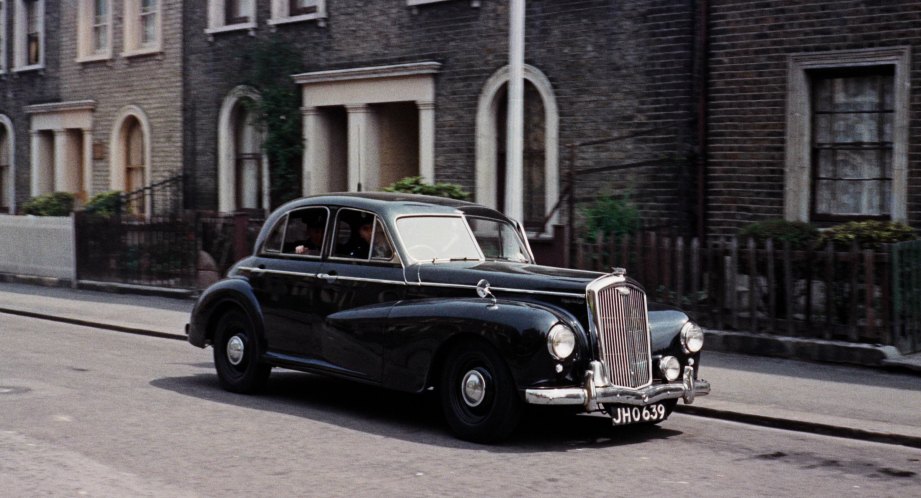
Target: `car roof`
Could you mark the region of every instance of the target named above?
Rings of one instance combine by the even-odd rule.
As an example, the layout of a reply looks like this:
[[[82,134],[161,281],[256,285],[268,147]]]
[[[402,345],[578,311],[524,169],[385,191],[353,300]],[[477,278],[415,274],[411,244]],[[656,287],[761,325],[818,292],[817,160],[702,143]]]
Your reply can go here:
[[[509,219],[498,211],[475,203],[441,197],[402,193],[372,192],[363,193],[345,192],[309,196],[292,201],[281,207],[278,211],[283,212],[298,208],[318,205],[348,207],[375,212],[386,218],[393,219],[402,215],[415,214],[467,214],[507,220]]]

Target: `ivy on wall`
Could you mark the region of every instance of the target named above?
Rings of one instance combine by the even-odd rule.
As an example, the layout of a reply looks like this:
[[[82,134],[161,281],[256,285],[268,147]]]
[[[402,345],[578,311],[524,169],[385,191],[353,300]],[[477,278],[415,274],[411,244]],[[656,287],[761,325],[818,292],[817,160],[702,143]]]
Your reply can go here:
[[[303,149],[302,130],[302,118],[300,110],[300,94],[291,76],[302,71],[299,54],[289,45],[277,40],[266,40],[251,45],[245,56],[249,68],[248,83],[261,93],[260,102],[250,102],[259,127],[264,133],[264,149],[269,161],[269,184],[272,209],[288,201],[301,196],[301,170]]]

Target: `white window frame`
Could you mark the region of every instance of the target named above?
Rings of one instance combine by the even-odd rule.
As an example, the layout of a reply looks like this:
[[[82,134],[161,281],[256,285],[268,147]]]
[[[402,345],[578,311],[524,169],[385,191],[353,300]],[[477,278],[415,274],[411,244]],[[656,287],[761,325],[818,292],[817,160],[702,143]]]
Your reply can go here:
[[[80,0],[78,7],[77,56],[76,61],[80,63],[103,60],[107,60],[112,58],[113,34],[113,8],[114,0],[108,0],[107,19],[107,45],[102,52],[97,53],[93,51],[95,24],[95,0]]]
[[[39,26],[39,46],[40,50],[38,63],[34,64],[28,64],[28,30],[25,4],[28,0],[15,0],[14,25],[14,72],[44,69],[46,47],[45,46],[45,26],[44,21],[45,15],[45,0],[36,0],[38,10],[37,14]]]
[[[0,74],[4,74],[8,71],[7,50],[8,33],[7,26],[7,5],[9,4],[9,0],[0,1]]]
[[[784,218],[790,221],[811,221],[812,171],[812,84],[807,71],[823,69],[842,69],[890,65],[894,67],[894,100],[891,207],[889,211],[892,221],[907,222],[907,202],[910,89],[911,47],[894,47],[814,53],[793,54],[788,57],[786,127],[784,186]]]
[[[476,202],[498,210],[503,211],[505,207],[496,205],[497,195],[497,138],[499,134],[496,115],[498,111],[498,95],[508,84],[510,76],[509,66],[504,66],[495,72],[483,86],[478,101],[476,121],[475,192]],[[544,161],[545,209],[549,210],[559,200],[559,126],[560,114],[553,86],[548,77],[536,67],[525,64],[524,69],[524,78],[535,87],[543,100],[544,110]],[[559,211],[556,211],[540,233],[550,233],[550,227],[559,222]],[[521,212],[525,212],[522,205]],[[518,220],[523,224],[525,220]]]
[[[226,24],[226,12],[227,0],[208,0],[208,26],[205,30],[205,34],[212,35],[218,33],[241,30],[253,30],[257,28],[256,5],[257,0],[250,0],[250,12],[248,13],[249,21],[244,23]]]
[[[156,21],[156,43],[149,46],[141,46],[141,36],[142,26],[140,15],[141,0],[125,0],[124,5],[124,51],[121,56],[128,57],[159,53],[162,51],[163,39],[162,27],[163,25],[163,0],[157,0]]]
[[[327,16],[325,0],[315,0],[316,6],[316,12],[302,15],[291,16],[289,10],[290,0],[272,0],[271,18],[266,22],[270,25],[275,25],[315,20],[317,20],[320,27],[325,26],[325,20]]]
[[[413,7],[416,6],[434,3],[439,3],[449,1],[447,0],[407,0],[407,6]],[[474,8],[478,8],[481,4],[481,0],[470,0],[470,6]]]

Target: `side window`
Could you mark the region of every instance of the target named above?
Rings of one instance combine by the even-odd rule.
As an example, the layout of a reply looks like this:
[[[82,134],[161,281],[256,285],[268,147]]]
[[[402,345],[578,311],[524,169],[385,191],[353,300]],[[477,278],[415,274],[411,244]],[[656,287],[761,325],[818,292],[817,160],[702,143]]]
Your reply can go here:
[[[393,246],[386,233],[380,220],[376,219],[373,232],[372,252],[371,256],[372,260],[381,261],[390,261],[394,259],[395,253]]]
[[[287,215],[278,220],[266,239],[263,248],[263,252],[280,252],[282,248],[283,237],[287,220]]]
[[[338,214],[335,232],[335,246],[333,252],[333,257],[365,260],[369,259],[375,219],[373,215],[366,212],[349,209],[341,209]]]
[[[380,219],[370,213],[349,209],[342,209],[338,213],[334,243],[335,245],[332,256],[340,258],[388,262],[395,261],[397,255]]]
[[[328,209],[320,207],[321,208],[312,208],[302,209],[289,213],[285,234],[283,249],[283,253],[311,256],[321,256],[328,216]]]

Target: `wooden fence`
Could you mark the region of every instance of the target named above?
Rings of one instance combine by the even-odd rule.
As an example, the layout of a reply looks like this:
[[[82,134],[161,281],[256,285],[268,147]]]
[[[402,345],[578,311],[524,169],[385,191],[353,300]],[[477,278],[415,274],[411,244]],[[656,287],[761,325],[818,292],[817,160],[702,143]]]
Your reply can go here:
[[[614,266],[625,267],[630,275],[646,287],[650,299],[682,308],[705,326],[721,329],[745,330],[760,333],[893,345],[905,352],[921,350],[921,244],[914,242],[886,246],[878,250],[861,249],[854,245],[845,251],[830,245],[811,249],[794,249],[787,243],[744,241],[733,237],[703,241],[645,233],[639,235],[577,242],[576,247],[576,265],[580,268],[607,272]]]

